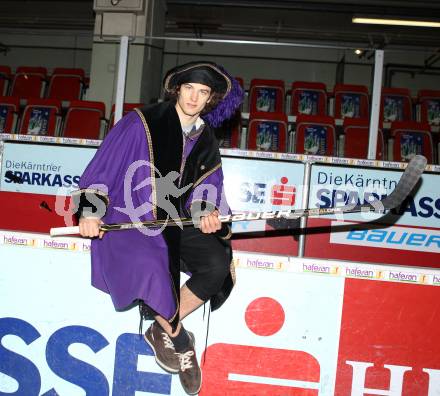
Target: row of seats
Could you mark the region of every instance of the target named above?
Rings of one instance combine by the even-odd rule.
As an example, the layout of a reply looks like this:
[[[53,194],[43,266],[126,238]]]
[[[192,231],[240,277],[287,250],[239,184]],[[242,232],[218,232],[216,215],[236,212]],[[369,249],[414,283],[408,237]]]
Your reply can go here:
[[[368,158],[369,120],[360,118],[345,118],[341,132],[337,130],[334,117],[299,114],[291,130],[285,113],[256,112],[251,114],[247,128],[241,128],[240,124],[229,125],[220,132],[221,146],[225,148],[244,148],[252,150],[283,152],[292,152],[300,154],[331,156],[340,156],[348,158]],[[383,126],[379,127],[376,159],[382,160],[407,161],[415,154],[422,154],[427,157],[429,163],[435,162],[435,146],[429,124],[412,121],[393,121],[391,125],[390,131],[384,133]],[[244,146],[242,143],[242,133],[246,133]]]
[[[57,99],[63,101],[79,100],[88,86],[88,78],[86,78],[84,70],[80,68],[55,68],[50,76],[45,67],[30,67],[24,66],[18,67],[14,74],[9,66],[0,66],[0,95],[6,96],[6,95],[24,98],[46,98]]]
[[[103,138],[109,126],[113,126],[114,120],[114,105],[112,108],[110,119],[108,122],[105,117],[105,104],[101,102],[72,100],[67,109],[63,109],[60,100],[54,99],[28,99],[26,105],[22,110],[20,107],[20,99],[16,97],[0,97],[0,132],[7,133],[16,133],[32,135],[58,136],[75,138],[98,139]],[[136,107],[142,106],[142,104],[136,103],[126,103],[123,110],[124,114]]]
[[[286,97],[290,97],[290,107],[286,112],[295,116],[299,114],[316,115],[333,115],[336,119],[353,118],[369,118],[370,100],[367,86],[360,85],[336,84],[332,93],[328,94],[326,84],[318,82],[293,82],[287,94],[285,92],[285,83],[281,80],[259,79],[251,79],[249,91],[249,112],[285,112],[286,104]],[[50,77],[46,68],[21,66],[12,74],[11,68],[7,66],[0,66],[0,95],[6,95],[24,98],[50,98],[64,101],[79,100],[88,84],[84,70],[79,68],[55,68]],[[440,91],[430,90],[422,90],[418,92],[417,102],[421,115],[417,117],[409,89],[403,88],[383,88],[381,100],[381,119],[385,122],[414,120],[418,117],[421,122],[427,122],[431,125],[440,125]],[[333,109],[329,111],[329,97],[333,97]],[[239,82],[243,85],[243,79],[237,78]]]
[[[273,112],[252,112],[246,129],[241,127],[240,112],[235,119],[224,125],[221,146],[227,148],[241,148],[242,130],[246,130],[245,148],[253,150],[302,153],[307,154],[332,156],[337,155],[353,158],[367,158],[369,120],[361,118],[345,118],[341,134],[337,132],[334,117],[299,114],[291,130],[286,114]],[[72,101],[64,114],[59,99],[29,99],[22,112],[20,112],[20,99],[12,97],[0,97],[0,132],[93,139],[102,139],[108,127],[113,125],[114,105],[109,123],[105,118],[105,106],[103,102],[81,101]],[[390,134],[384,134],[382,125],[379,129],[377,152],[377,159],[385,159],[399,161],[406,161],[414,154],[423,154],[433,164],[435,147],[429,124],[411,121],[403,122],[396,121],[391,124]],[[124,114],[136,107],[142,107],[141,103],[126,103],[123,110]]]
[[[318,82],[293,82],[290,90],[286,95],[284,80],[273,80],[253,79],[250,84],[248,104],[249,112],[272,112],[281,113],[285,112],[295,116],[300,114],[313,115],[333,115],[336,119],[353,118],[369,118],[370,112],[370,97],[367,86],[359,85],[337,84],[330,95],[327,91],[326,84]],[[440,90],[420,90],[416,101],[414,104],[409,90],[405,88],[383,88],[381,95],[380,118],[383,122],[404,121],[409,121],[418,119],[431,125],[440,125]],[[286,97],[290,97],[290,108],[286,109]],[[329,110],[329,100],[331,96],[333,107]],[[241,83],[243,79],[237,78]],[[416,112],[420,112],[419,117]]]

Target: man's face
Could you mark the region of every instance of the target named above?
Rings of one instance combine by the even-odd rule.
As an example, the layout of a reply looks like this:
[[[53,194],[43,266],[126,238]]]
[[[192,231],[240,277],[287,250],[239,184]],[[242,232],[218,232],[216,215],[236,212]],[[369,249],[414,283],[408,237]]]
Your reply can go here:
[[[176,107],[182,111],[185,115],[190,116],[195,116],[201,113],[205,106],[211,98],[211,89],[209,86],[197,83],[186,83],[181,85],[177,100]]]

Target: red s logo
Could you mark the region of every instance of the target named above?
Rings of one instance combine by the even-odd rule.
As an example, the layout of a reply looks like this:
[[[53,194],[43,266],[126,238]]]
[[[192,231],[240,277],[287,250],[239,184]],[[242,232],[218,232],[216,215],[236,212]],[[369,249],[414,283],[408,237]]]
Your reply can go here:
[[[280,185],[274,185],[271,190],[271,202],[273,205],[282,206],[280,205],[287,206],[295,206],[296,187],[291,185],[287,185],[288,178],[284,176],[280,180],[282,184]]]

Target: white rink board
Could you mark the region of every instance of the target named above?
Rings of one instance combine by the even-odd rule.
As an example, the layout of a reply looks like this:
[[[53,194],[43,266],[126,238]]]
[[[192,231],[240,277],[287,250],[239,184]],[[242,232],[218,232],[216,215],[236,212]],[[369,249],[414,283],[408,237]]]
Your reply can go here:
[[[113,395],[117,396],[170,395],[184,395],[177,376],[165,373],[156,365],[147,345],[137,334],[139,318],[136,308],[126,312],[115,312],[109,296],[90,286],[90,272],[89,253],[85,251],[83,240],[70,238],[71,244],[65,249],[49,248],[40,241],[49,237],[39,234],[15,234],[15,241],[33,237],[33,243],[23,247],[11,244],[11,233],[2,232],[0,246],[0,394],[54,396]],[[212,366],[229,368],[227,358],[212,363],[209,351],[219,345],[227,351],[238,346],[273,354],[291,352],[293,356],[302,356],[305,365],[311,361],[317,361],[316,379],[285,378],[275,365],[270,375],[248,375],[246,366],[234,366],[229,373],[229,381],[258,383],[262,387],[272,384],[309,390],[318,395],[333,396],[335,390],[345,279],[369,267],[372,271],[371,279],[388,280],[385,268],[366,264],[292,258],[235,252],[237,284],[228,300],[220,310],[211,314],[204,386],[217,387],[210,382]],[[203,309],[199,309],[184,321],[186,327],[195,333],[199,359],[204,351],[207,322],[207,317],[203,318]],[[424,284],[438,285],[439,270],[413,269],[420,287]],[[269,300],[283,311],[284,318],[272,317],[262,304],[257,311],[251,309],[261,299]],[[240,395],[244,393],[228,393],[225,385],[220,385],[214,393],[201,390],[201,395]],[[274,330],[271,334],[261,334],[258,319]],[[249,326],[248,313],[257,321],[257,331]],[[349,272],[351,266],[357,269]],[[145,330],[149,323],[144,323]]]

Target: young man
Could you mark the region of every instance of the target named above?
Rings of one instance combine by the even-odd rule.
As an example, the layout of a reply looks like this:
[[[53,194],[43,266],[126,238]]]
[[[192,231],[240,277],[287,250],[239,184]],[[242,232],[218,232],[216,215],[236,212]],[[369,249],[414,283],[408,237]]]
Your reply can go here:
[[[178,373],[183,387],[188,394],[197,394],[201,386],[201,374],[194,350],[194,335],[183,328],[180,320],[210,299],[212,311],[220,307],[229,295],[234,281],[230,266],[232,255],[229,240],[229,228],[219,222],[218,215],[228,213],[229,209],[224,198],[221,162],[218,146],[212,129],[234,114],[241,102],[243,93],[237,82],[222,67],[210,62],[192,62],[169,70],[164,81],[164,89],[169,98],[166,102],[150,105],[127,115],[111,130],[82,176],[80,182],[80,190],[73,196],[76,203],[81,235],[88,237],[99,237],[92,240],[92,285],[110,294],[116,309],[123,309],[138,302],[142,313],[152,314],[155,320],[143,336],[154,351],[157,363],[168,372]],[[165,220],[178,217],[192,217],[196,227],[166,226],[158,230],[128,230],[103,234],[99,224],[154,220]],[[192,274],[180,291],[180,269]]]

